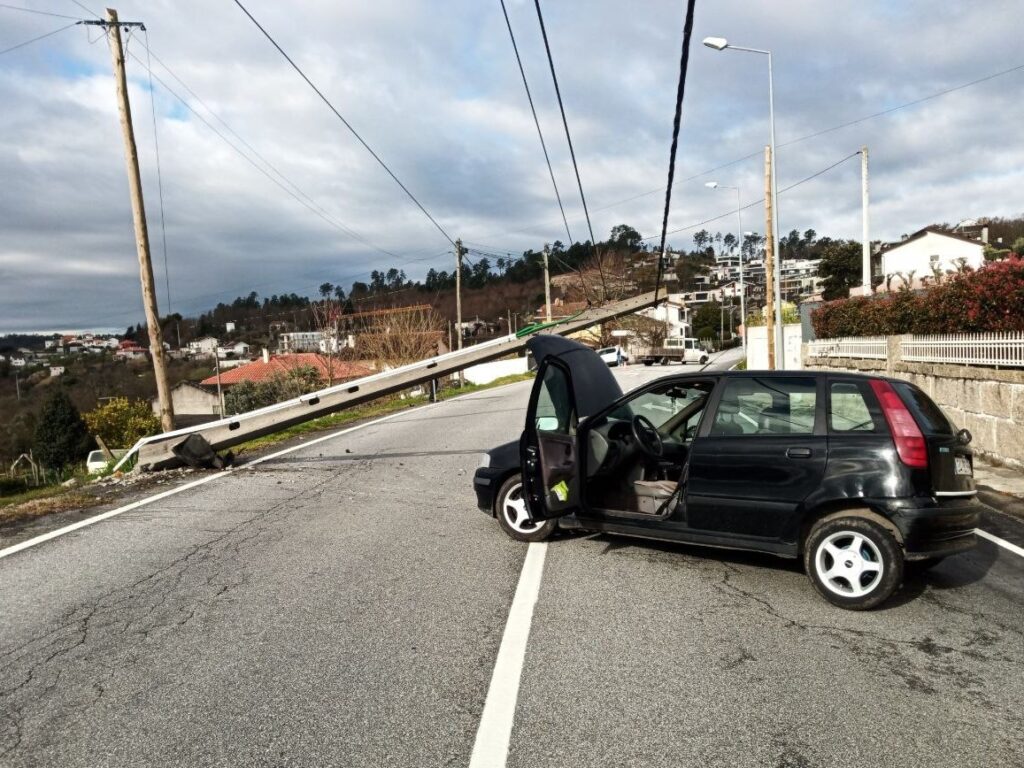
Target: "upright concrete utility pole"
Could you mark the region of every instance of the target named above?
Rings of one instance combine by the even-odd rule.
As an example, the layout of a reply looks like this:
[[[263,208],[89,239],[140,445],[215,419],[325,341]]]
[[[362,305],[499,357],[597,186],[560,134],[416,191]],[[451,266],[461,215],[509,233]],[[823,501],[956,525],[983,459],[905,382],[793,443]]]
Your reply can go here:
[[[545,310],[546,322],[550,323],[552,320],[550,283],[549,264],[550,247],[546,242],[543,251],[544,286],[545,292]]]
[[[121,29],[116,10],[108,8],[105,23],[112,57],[125,152],[143,299],[157,389],[162,429],[168,431],[174,430],[174,416],[167,377],[165,354],[157,307],[149,240],[144,206],[142,186],[126,81],[125,66],[121,35]],[[124,25],[142,27],[141,23],[135,22]]]
[[[462,243],[461,239],[457,239],[455,243],[456,267],[455,281],[456,293],[456,325],[457,349],[463,349],[462,336],[461,282],[461,277],[463,253]]]
[[[463,253],[464,253],[461,239],[457,239],[455,243],[456,267],[456,330],[457,347],[460,351],[463,347],[462,311],[461,296],[461,277]],[[460,369],[459,374],[460,387],[464,385],[464,373]]]
[[[871,294],[872,285],[871,264],[871,252],[869,228],[869,207],[868,146],[863,146],[861,150],[862,160],[862,295],[867,296]]]
[[[773,278],[774,272],[774,249],[772,191],[772,160],[770,146],[765,146],[765,204],[766,226],[765,246],[766,300],[766,337],[768,356],[768,370],[776,370],[776,340],[774,331],[775,321],[775,286]]]

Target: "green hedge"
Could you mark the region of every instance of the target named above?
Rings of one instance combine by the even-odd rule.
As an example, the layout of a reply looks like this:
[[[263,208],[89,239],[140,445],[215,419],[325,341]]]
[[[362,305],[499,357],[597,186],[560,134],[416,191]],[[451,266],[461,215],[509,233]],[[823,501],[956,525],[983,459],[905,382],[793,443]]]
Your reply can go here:
[[[941,283],[921,292],[900,291],[885,298],[856,297],[826,303],[812,313],[811,319],[816,336],[823,339],[848,336],[1007,331],[1024,331],[1024,260],[1015,255],[1003,261],[990,263],[975,271],[970,269],[947,278]]]

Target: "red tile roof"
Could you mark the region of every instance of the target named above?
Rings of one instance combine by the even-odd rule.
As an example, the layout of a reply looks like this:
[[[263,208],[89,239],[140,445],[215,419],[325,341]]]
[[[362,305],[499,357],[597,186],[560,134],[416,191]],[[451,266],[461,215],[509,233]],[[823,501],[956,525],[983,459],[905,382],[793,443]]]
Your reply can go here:
[[[267,381],[277,376],[285,376],[289,371],[302,367],[311,367],[317,370],[322,379],[326,382],[331,374],[332,384],[372,374],[374,370],[362,364],[338,360],[329,361],[325,356],[317,353],[295,353],[272,356],[267,363],[261,358],[247,364],[221,372],[220,380],[222,386],[228,386],[246,381],[257,383]],[[218,378],[214,375],[202,381],[201,385],[216,386]]]

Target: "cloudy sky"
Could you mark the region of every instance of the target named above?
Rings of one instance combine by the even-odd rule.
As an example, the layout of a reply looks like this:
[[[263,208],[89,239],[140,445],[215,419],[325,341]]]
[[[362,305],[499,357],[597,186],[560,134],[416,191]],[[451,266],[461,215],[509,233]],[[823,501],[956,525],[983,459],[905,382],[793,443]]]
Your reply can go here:
[[[320,283],[365,279],[371,269],[399,266],[419,278],[430,268],[451,269],[450,246],[230,0],[122,0],[120,18],[146,22],[155,74],[187,101],[188,108],[158,82],[154,91],[163,185],[171,310],[190,314],[248,292],[313,294]],[[451,235],[489,252],[512,252],[565,238],[498,0],[379,0],[360,2],[246,0],[248,7]],[[734,193],[705,189],[708,179],[742,187],[745,202],[758,199],[763,185],[760,155],[701,176],[706,171],[762,150],[768,136],[766,57],[700,47],[699,40],[711,34],[774,52],[779,145],[1024,63],[1019,44],[1024,12],[1017,0],[866,2],[698,0],[670,229],[679,229],[730,210]],[[130,205],[108,48],[98,29],[76,26],[0,57],[0,330],[125,326],[142,318]],[[623,221],[653,237],[660,223],[685,2],[662,0],[544,0],[545,17],[596,235]],[[871,157],[872,237],[891,240],[933,222],[1024,213],[1023,69],[954,93],[778,149],[780,189],[868,145]],[[780,227],[860,238],[859,161],[855,158],[780,197]],[[532,1],[506,0],[576,239],[587,237]],[[141,33],[129,41],[129,77],[162,312],[167,306],[146,47]],[[0,51],[73,21],[0,8]],[[80,18],[87,13],[72,0],[10,0],[9,4]],[[747,210],[745,228],[763,231],[763,209]],[[690,246],[692,228],[670,236],[676,246]],[[82,0],[93,13],[104,10],[95,0]],[[733,228],[731,216],[708,228]]]

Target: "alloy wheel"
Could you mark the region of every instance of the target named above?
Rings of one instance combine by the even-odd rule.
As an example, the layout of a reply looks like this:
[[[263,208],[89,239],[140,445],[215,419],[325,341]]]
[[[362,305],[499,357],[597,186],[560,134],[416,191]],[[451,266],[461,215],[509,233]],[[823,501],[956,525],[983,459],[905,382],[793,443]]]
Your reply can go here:
[[[864,597],[873,591],[882,581],[884,568],[882,556],[876,544],[861,533],[850,531],[840,531],[830,535],[820,543],[815,554],[814,566],[821,583],[832,592],[843,597],[852,598]]]
[[[527,512],[522,483],[517,483],[508,490],[501,502],[501,512],[507,524],[514,530],[521,533],[531,533],[537,529],[537,524],[531,521]]]

